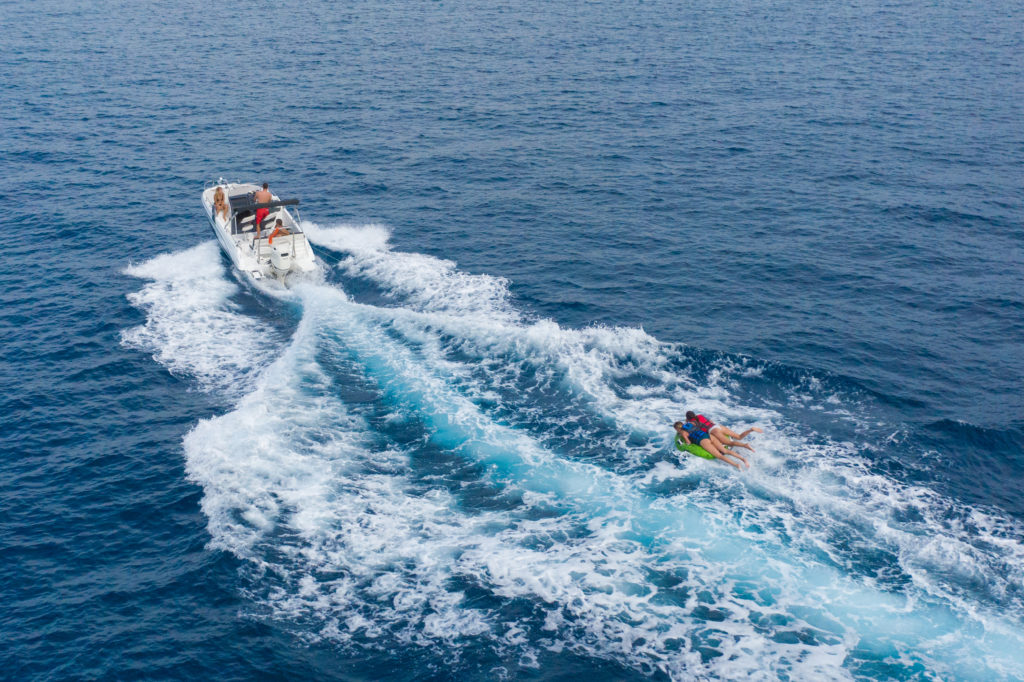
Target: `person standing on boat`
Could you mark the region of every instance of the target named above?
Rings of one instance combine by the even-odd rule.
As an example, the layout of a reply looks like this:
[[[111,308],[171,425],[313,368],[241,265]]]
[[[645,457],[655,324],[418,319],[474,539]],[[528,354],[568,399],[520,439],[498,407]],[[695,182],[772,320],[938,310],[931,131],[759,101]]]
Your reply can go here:
[[[254,199],[257,204],[264,203],[269,203],[272,199],[272,195],[268,187],[268,183],[264,182],[261,190],[254,192]],[[260,238],[261,227],[262,221],[266,218],[269,213],[269,208],[259,208],[256,212],[255,220],[256,232],[256,239]]]

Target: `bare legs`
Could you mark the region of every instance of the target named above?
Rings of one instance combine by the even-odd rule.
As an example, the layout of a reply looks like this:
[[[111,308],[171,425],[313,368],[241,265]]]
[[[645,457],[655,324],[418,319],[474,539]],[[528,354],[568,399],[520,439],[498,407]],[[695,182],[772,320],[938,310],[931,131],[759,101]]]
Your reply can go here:
[[[721,437],[718,433],[716,433],[711,435],[712,441],[720,447],[743,447],[753,452],[754,450],[749,444],[742,442]]]
[[[716,445],[714,441],[708,438],[700,440],[700,446],[717,458],[741,470],[740,465],[727,458],[727,456],[735,457],[741,461],[749,468],[749,462],[742,456],[732,451],[721,445]]]
[[[752,427],[748,429],[741,434],[736,434],[736,432],[722,425],[718,424],[713,427],[710,434],[714,440],[724,446],[733,447],[733,446],[742,447],[754,452],[754,449],[749,445],[740,441],[752,432],[763,433],[762,429],[756,427]],[[732,440],[725,440],[723,436]]]
[[[733,439],[741,441],[742,437],[732,430],[725,426],[720,424],[717,424],[711,428],[714,432],[718,432]]]
[[[741,466],[724,456],[716,453],[717,454],[712,455],[717,459],[737,468],[738,470],[742,470]]]

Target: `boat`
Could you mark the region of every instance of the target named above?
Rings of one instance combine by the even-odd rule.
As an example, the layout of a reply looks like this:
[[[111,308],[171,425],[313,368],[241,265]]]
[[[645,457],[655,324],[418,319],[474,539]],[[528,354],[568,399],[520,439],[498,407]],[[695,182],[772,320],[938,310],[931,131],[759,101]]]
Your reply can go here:
[[[227,182],[222,178],[215,182],[207,184],[202,193],[202,203],[212,228],[222,248],[239,271],[253,280],[274,279],[286,285],[296,275],[317,270],[316,257],[296,218],[289,211],[289,207],[298,216],[299,199],[282,199],[274,194],[270,202],[258,203],[253,195],[262,187],[251,183]],[[213,206],[215,193],[218,187],[224,191],[229,209],[227,219],[221,214],[215,214]],[[267,209],[267,214],[258,226],[255,222],[258,209]],[[284,229],[274,233],[279,219]]]

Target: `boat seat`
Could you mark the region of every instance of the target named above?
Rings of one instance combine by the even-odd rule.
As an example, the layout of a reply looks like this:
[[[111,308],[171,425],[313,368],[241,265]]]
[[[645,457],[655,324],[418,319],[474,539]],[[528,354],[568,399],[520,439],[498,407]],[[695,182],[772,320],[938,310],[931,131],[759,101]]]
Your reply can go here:
[[[250,214],[250,215],[242,219],[239,224],[239,231],[245,233],[255,231],[256,227],[254,215]],[[263,219],[263,230],[265,231],[273,226],[274,222],[279,215],[277,214],[271,214]]]

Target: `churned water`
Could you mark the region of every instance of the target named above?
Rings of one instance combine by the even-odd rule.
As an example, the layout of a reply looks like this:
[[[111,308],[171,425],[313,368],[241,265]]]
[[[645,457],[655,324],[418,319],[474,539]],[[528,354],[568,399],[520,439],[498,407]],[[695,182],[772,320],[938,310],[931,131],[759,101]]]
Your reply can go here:
[[[1024,8],[1011,2],[698,3],[285,3],[266,4],[55,2],[0,4],[0,163],[5,209],[0,518],[0,676],[11,679],[801,679],[1024,679],[1024,285]],[[269,182],[277,195],[298,197],[324,272],[283,295],[258,291],[234,276],[198,204],[203,183],[220,177]],[[674,452],[670,424],[690,408],[735,427],[758,426],[751,470],[742,473]]]

